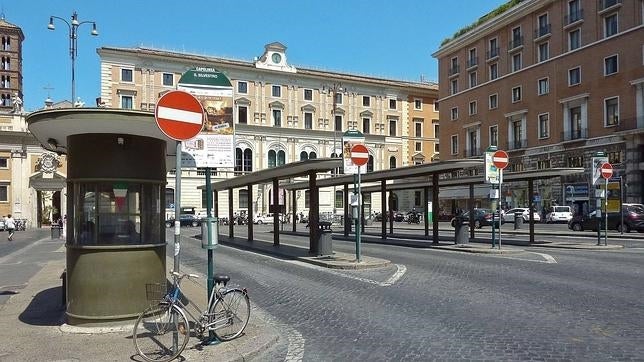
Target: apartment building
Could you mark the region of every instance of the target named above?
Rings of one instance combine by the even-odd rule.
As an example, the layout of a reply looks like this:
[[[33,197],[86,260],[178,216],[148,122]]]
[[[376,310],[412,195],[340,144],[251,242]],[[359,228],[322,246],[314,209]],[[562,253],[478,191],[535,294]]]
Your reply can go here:
[[[507,187],[501,200],[509,206],[524,206],[532,196],[540,209],[555,203],[574,205],[579,212],[594,208],[591,174],[592,156],[603,151],[614,166],[616,176],[623,177],[625,202],[643,202],[644,160],[644,40],[643,0],[513,0],[503,7],[489,13],[451,39],[447,39],[433,55],[439,61],[440,143],[440,159],[480,157],[490,145],[506,150],[510,157],[509,171],[544,169],[556,167],[584,167],[589,171],[582,175],[537,181],[537,195],[529,195],[524,184],[518,183]]]
[[[214,68],[227,75],[233,84],[233,113],[235,133],[235,169],[217,169],[214,182],[241,173],[256,171],[310,158],[329,157],[342,154],[341,140],[343,133],[349,130],[358,130],[363,133],[370,157],[367,169],[371,171],[429,162],[437,157],[437,132],[438,113],[435,108],[435,102],[438,97],[438,87],[435,83],[398,81],[373,77],[297,67],[288,62],[286,47],[278,42],[267,44],[261,55],[250,61],[181,53],[156,49],[103,47],[97,50],[101,60],[101,106],[153,111],[158,98],[165,92],[175,88],[182,73],[194,67]],[[196,187],[204,183],[204,169],[185,169],[182,173],[182,204],[205,209],[205,195]],[[244,212],[250,204],[259,213],[267,212],[272,185],[257,185],[253,193],[258,198],[248,201],[247,190],[235,190],[233,197],[235,212]],[[320,191],[320,207],[323,212],[342,212],[345,196],[340,188]],[[401,210],[416,207],[414,197],[402,193],[397,197]],[[298,193],[298,210],[308,210],[308,201],[304,193]],[[169,205],[173,199],[174,176],[171,172],[168,176],[168,194]],[[367,205],[373,204],[374,210],[379,210],[379,196],[374,195],[374,200],[364,200]],[[221,194],[219,210],[227,211],[227,197]]]

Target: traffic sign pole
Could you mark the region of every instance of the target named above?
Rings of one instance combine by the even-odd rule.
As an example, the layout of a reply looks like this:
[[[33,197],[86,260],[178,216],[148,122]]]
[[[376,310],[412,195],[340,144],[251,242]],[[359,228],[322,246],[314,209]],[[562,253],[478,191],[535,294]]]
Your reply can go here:
[[[605,178],[605,208],[604,206],[605,212],[605,226],[604,243],[605,247],[607,244],[608,222],[608,209],[607,205],[608,195],[608,182],[609,178]]]
[[[175,188],[175,211],[174,234],[174,271],[179,273],[180,267],[180,213],[181,209],[180,205],[181,187],[181,160],[182,148],[181,141],[177,141],[176,143]]]
[[[501,216],[500,212],[501,208],[502,193],[503,173],[503,169],[502,167],[499,171],[499,196],[497,205],[499,216],[499,226],[498,239],[499,251],[501,248]]]
[[[361,206],[362,202],[361,197],[361,170],[359,165],[358,170],[358,204],[357,217],[358,215],[356,226],[356,258],[358,262],[361,262]]]

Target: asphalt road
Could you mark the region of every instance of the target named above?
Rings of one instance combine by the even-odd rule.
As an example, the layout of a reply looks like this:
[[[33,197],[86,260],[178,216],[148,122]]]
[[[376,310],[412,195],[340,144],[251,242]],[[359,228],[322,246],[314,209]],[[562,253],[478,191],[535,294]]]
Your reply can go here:
[[[626,248],[615,251],[568,250],[543,248],[506,256],[473,254],[383,245],[363,244],[363,254],[392,260],[391,267],[376,270],[348,271],[331,270],[223,246],[215,250],[215,272],[231,275],[233,282],[248,288],[257,315],[278,328],[282,335],[278,344],[257,360],[305,360],[309,361],[378,360],[572,360],[579,361],[642,360],[644,355],[644,290],[642,280],[644,273],[644,240],[633,239]],[[192,236],[201,232],[195,228],[184,228],[182,232],[182,266],[206,274],[206,252]],[[355,249],[353,243],[334,240],[334,250],[350,253]],[[271,240],[270,226],[255,227],[256,239]],[[282,235],[282,243],[307,244],[306,238]],[[246,226],[236,226],[236,235],[244,235]],[[166,238],[172,244],[171,229]]]

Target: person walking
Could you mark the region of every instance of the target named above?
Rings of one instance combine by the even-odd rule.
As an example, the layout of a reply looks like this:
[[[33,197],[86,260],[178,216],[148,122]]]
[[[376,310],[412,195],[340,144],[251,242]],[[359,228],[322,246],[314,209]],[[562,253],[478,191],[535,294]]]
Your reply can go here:
[[[8,241],[12,241],[15,229],[15,221],[12,216],[13,215],[9,214],[6,219],[5,222],[5,228],[7,229],[8,233]]]

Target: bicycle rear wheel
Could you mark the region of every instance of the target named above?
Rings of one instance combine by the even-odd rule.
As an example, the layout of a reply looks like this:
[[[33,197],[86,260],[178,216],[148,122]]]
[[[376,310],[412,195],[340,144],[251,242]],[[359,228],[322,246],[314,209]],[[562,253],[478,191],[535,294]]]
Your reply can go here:
[[[241,335],[248,323],[250,315],[250,304],[248,296],[246,292],[240,289],[231,289],[223,293],[222,299],[217,299],[210,313],[214,316],[216,323],[214,327],[214,332],[218,339],[222,341],[229,341]]]
[[[133,335],[133,340],[136,351],[145,361],[170,361],[178,356],[183,350],[187,344],[190,334],[190,328],[189,323],[185,315],[178,307],[165,303],[161,303],[150,307],[140,314],[134,326]],[[173,341],[175,332],[178,337],[176,351],[173,345]]]

